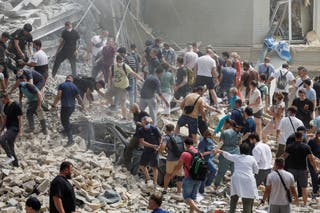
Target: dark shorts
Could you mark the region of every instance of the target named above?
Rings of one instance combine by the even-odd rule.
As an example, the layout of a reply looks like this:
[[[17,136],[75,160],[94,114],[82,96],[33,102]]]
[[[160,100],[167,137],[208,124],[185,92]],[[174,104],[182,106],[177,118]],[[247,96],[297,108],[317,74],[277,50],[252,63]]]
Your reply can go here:
[[[152,167],[158,167],[159,163],[158,156],[157,152],[153,151],[148,151],[150,150],[145,149],[142,154],[140,162],[141,167],[142,166],[148,166],[148,165]]]
[[[271,169],[263,170],[260,169],[258,173],[258,174],[255,175],[256,182],[257,186],[261,185],[263,183],[265,186],[266,184],[266,179],[268,175],[271,171]]]
[[[214,81],[212,77],[202,76],[198,76],[197,74],[195,84],[194,86],[195,88],[199,86],[203,86],[206,85],[207,89],[212,90],[210,89],[214,89],[215,86]]]
[[[49,75],[48,70],[48,65],[44,65],[40,66],[36,66],[35,68],[35,71],[39,72],[44,78],[48,78]]]
[[[178,126],[181,127],[186,125],[187,124],[188,124],[189,134],[189,135],[193,134],[197,134],[198,126],[198,120],[189,116],[185,115],[182,115],[179,119],[177,123]]]
[[[208,130],[208,123],[202,120],[202,116],[199,116],[198,119],[198,128],[200,132],[201,135],[206,131]]]
[[[263,109],[258,110],[256,113],[253,113],[254,118],[258,118],[258,119],[262,118],[263,113]]]
[[[295,180],[301,188],[306,188],[308,184],[308,171],[306,170],[290,169],[287,170],[293,175]]]

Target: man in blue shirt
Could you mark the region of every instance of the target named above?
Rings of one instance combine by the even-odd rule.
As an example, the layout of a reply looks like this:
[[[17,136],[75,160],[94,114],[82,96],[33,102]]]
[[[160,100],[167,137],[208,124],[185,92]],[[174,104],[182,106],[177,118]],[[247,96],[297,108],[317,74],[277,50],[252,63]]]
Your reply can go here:
[[[22,99],[24,95],[28,100],[28,106],[26,114],[29,125],[29,129],[26,132],[30,133],[34,131],[34,117],[33,119],[34,114],[37,114],[39,118],[43,134],[47,135],[47,131],[46,122],[44,116],[44,114],[41,107],[42,100],[42,96],[40,92],[35,85],[31,84],[32,83],[27,82],[27,77],[23,75],[20,77],[20,81],[19,90],[20,90],[19,97],[19,102],[21,107],[22,105]]]
[[[65,82],[59,85],[58,89],[58,93],[52,106],[52,107],[56,108],[56,106],[61,99],[61,110],[60,114],[61,122],[63,126],[64,130],[67,135],[68,139],[68,143],[64,146],[67,147],[72,146],[74,143],[72,136],[72,130],[70,126],[70,117],[74,111],[75,109],[75,99],[77,99],[79,104],[81,105],[82,109],[84,109],[84,107],[81,96],[80,95],[79,89],[77,87],[73,82],[73,77],[72,75],[68,75]]]
[[[149,113],[152,119],[155,126],[157,125],[157,102],[155,94],[157,93],[162,100],[167,105],[165,106],[169,106],[168,102],[162,94],[161,91],[160,84],[160,80],[159,80],[163,74],[164,71],[162,67],[158,67],[155,75],[151,75],[145,80],[141,90],[141,95],[140,102],[139,107],[140,105],[140,109],[144,111],[147,106],[149,109]]]
[[[157,194],[152,194],[150,197],[148,205],[148,209],[152,210],[152,212],[150,213],[169,213],[169,211],[166,211],[161,208],[160,207],[162,203],[162,196],[156,195]]]
[[[145,181],[148,185],[149,183],[150,177],[149,173],[147,169],[147,165],[151,167],[153,172],[153,185],[156,186],[157,184],[159,160],[158,159],[158,148],[162,141],[162,137],[160,132],[159,129],[151,125],[152,119],[151,121],[150,117],[144,116],[141,120],[142,127],[140,127],[137,133],[138,141],[139,139],[139,144],[144,146],[144,148],[140,161],[140,166],[139,164],[140,169],[143,173],[146,179]]]
[[[274,73],[275,69],[274,71],[274,67],[271,63],[270,64],[271,60],[269,57],[265,57],[264,62],[259,65],[258,67],[258,71],[259,75],[264,74],[265,74],[267,78],[266,77],[267,81],[273,72]]]

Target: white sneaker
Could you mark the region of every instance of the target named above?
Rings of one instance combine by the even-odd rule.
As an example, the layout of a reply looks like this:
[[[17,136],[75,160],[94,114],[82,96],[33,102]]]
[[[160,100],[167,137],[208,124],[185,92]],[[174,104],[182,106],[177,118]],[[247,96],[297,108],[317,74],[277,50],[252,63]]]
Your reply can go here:
[[[8,156],[3,162],[3,164],[8,164],[14,161],[14,157],[9,158]]]

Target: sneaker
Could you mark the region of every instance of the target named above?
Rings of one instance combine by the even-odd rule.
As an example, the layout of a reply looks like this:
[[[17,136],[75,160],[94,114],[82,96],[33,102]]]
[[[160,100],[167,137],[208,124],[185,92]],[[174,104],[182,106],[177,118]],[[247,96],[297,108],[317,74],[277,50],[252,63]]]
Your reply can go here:
[[[72,142],[69,142],[65,145],[64,146],[65,148],[70,147],[76,143],[74,141],[70,141]]]
[[[14,161],[14,157],[7,157],[3,162],[3,164],[9,164]]]
[[[147,183],[147,187],[152,188],[154,187],[153,181],[152,180],[148,180]]]

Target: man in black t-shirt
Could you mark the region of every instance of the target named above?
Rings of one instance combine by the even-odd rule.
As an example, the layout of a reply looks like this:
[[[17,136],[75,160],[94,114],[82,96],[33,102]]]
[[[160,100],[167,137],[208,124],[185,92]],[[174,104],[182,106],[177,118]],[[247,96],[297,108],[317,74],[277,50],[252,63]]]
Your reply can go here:
[[[150,179],[150,177],[148,172],[147,167],[148,166],[152,167],[153,175],[153,183],[155,187],[157,185],[158,171],[158,148],[162,141],[162,137],[160,132],[159,129],[151,125],[151,118],[146,116],[142,118],[142,127],[140,127],[137,133],[137,136],[139,140],[139,143],[144,146],[144,150],[141,157],[140,164],[140,169],[143,173],[146,179],[146,184]]]
[[[50,204],[49,209],[50,213],[62,213],[60,212],[70,213],[75,212],[76,208],[76,199],[74,190],[72,184],[67,180],[71,179],[71,176],[73,172],[73,167],[72,163],[65,161],[60,166],[60,171],[59,175],[55,177],[50,186],[49,197]]]
[[[288,171],[293,174],[295,180],[302,190],[302,194],[304,203],[305,206],[307,204],[308,192],[307,193],[308,177],[307,164],[306,159],[308,158],[311,164],[314,168],[315,162],[310,148],[307,144],[303,143],[303,134],[300,132],[296,132],[295,135],[295,142],[287,147],[285,153],[281,156],[288,160],[289,165],[288,166]]]
[[[52,71],[52,75],[54,78],[62,62],[67,58],[70,62],[72,71],[72,75],[75,77],[77,75],[76,70],[76,63],[77,47],[77,43],[80,38],[79,34],[76,30],[72,28],[72,23],[68,21],[68,22],[65,23],[65,29],[62,33],[61,36],[62,40],[57,51]]]
[[[26,62],[28,61],[28,57],[26,51],[26,46],[28,46],[30,56],[31,54],[32,56],[32,46],[33,38],[31,34],[32,29],[32,25],[28,23],[27,24],[26,23],[22,29],[20,29],[16,30],[12,35],[11,33],[11,38],[8,46],[8,50],[12,55],[14,60],[15,60],[17,68],[21,68],[25,65],[21,65],[19,61],[22,60]],[[14,72],[17,70],[13,70]]]
[[[299,89],[298,94],[299,97],[294,99],[292,105],[298,108],[297,109],[296,117],[301,120],[306,128],[308,129],[310,128],[310,124],[309,124],[313,117],[314,106],[312,101],[307,98],[306,97],[306,93],[305,89],[301,88],[303,89]]]
[[[184,61],[183,57],[178,57],[177,60],[177,68],[178,66],[176,77],[176,83],[174,87],[174,98],[178,100],[182,97],[183,98],[186,96],[189,91],[188,78],[188,70],[185,66],[184,68]]]
[[[149,115],[148,113],[139,109],[139,105],[135,103],[135,104],[132,105],[131,110],[131,111],[133,115],[133,120],[136,125],[136,129],[134,134],[130,140],[128,146],[126,147],[125,160],[125,165],[126,163],[128,169],[131,173],[135,175],[137,173],[138,169],[137,165],[136,163],[140,161],[140,157],[133,157],[132,154],[135,149],[139,150],[139,141],[137,135],[139,128],[143,127],[142,126],[142,118]]]
[[[2,93],[0,96],[2,104],[4,105],[3,113],[3,117],[4,121],[2,126],[1,129],[0,143],[3,148],[4,149],[7,156],[6,160],[2,163],[4,164],[8,164],[12,162],[13,166],[17,167],[19,166],[17,157],[16,156],[14,148],[14,143],[18,133],[21,138],[22,130],[22,111],[20,107],[16,102],[12,101],[6,93]],[[6,130],[7,131],[3,132],[5,128]]]

